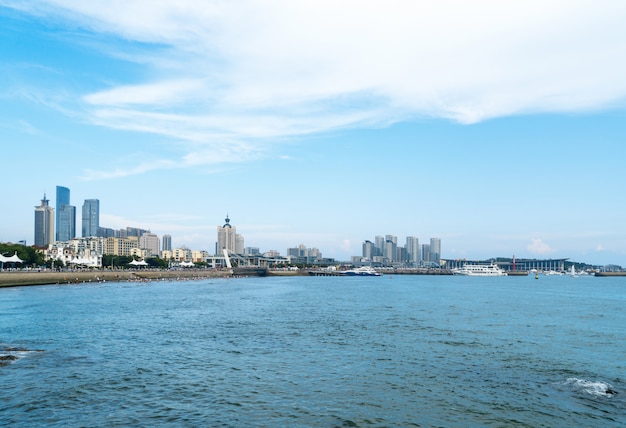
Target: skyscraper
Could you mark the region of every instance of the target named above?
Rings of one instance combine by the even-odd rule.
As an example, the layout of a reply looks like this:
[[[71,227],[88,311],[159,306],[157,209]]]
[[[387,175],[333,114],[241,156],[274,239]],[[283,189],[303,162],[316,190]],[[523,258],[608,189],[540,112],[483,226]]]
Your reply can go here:
[[[430,241],[430,261],[435,263],[440,264],[441,260],[441,239],[439,238],[431,238]]]
[[[376,257],[377,254],[377,250],[374,243],[368,240],[366,240],[362,245],[362,257],[372,261],[375,255]]]
[[[421,262],[431,262],[430,258],[431,254],[430,248],[430,244],[422,244],[421,246],[422,252],[421,258],[422,258]]]
[[[72,239],[76,236],[76,208],[70,204],[70,191],[67,187],[57,186],[56,189],[56,241],[68,241]]]
[[[382,256],[384,251],[385,243],[385,238],[382,236],[375,236],[375,240],[374,242],[377,254],[375,255],[379,256]]]
[[[236,252],[236,228],[231,225],[228,215],[225,220],[225,224],[221,227],[217,226],[217,243],[216,254],[221,255],[224,249],[234,253]]]
[[[163,235],[162,240],[162,247],[163,251],[171,251],[172,249],[171,235]]]
[[[406,239],[406,246],[405,244],[407,262],[416,267],[419,263],[421,258],[420,255],[419,238],[411,236],[407,236]]]
[[[99,199],[88,199],[84,201],[82,209],[82,237],[94,237],[98,235],[99,223]]]
[[[49,203],[44,192],[44,195],[40,206],[35,207],[34,239],[34,245],[40,247],[45,247],[54,242],[54,209],[48,205]]]
[[[391,235],[385,235],[385,241],[383,253],[383,256],[387,259],[392,262],[394,261],[398,261],[397,252],[397,236]]]

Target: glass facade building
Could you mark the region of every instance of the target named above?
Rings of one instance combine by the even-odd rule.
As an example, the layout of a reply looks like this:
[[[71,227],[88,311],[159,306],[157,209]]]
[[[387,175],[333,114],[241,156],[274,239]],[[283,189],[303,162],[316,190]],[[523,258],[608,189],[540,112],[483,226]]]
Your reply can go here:
[[[82,237],[94,237],[98,236],[99,224],[99,199],[88,199],[84,201],[82,209]]]
[[[66,242],[76,237],[76,208],[70,204],[70,192],[69,188],[61,186],[56,186],[56,241]]]

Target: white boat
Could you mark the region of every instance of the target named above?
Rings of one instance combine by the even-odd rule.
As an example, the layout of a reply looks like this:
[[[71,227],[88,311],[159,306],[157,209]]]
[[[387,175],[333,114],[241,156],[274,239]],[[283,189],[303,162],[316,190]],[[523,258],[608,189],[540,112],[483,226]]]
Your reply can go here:
[[[380,276],[380,273],[373,269],[372,267],[368,266],[364,266],[362,267],[356,268],[348,270],[341,272],[343,275],[350,276]]]
[[[496,265],[494,264],[464,264],[462,268],[453,269],[452,272],[454,275],[475,276],[507,276],[507,273]]]

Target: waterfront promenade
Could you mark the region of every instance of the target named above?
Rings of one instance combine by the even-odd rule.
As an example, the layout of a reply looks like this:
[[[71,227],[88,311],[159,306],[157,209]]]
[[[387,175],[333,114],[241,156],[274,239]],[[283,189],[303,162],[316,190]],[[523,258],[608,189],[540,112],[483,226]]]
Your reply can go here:
[[[70,284],[94,282],[135,282],[169,280],[192,280],[208,278],[220,278],[229,277],[233,274],[228,270],[202,269],[184,270],[86,270],[57,272],[53,271],[18,271],[0,272],[0,287],[8,287],[34,285],[59,284]]]

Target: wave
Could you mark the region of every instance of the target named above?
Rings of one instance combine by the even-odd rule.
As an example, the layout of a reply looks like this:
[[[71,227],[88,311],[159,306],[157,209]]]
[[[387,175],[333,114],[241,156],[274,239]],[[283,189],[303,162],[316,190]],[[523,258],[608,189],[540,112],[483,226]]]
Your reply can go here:
[[[606,382],[598,381],[590,381],[582,379],[574,378],[568,378],[564,384],[570,387],[574,390],[596,397],[606,397],[610,398],[618,394],[614,387],[610,384]]]
[[[44,352],[39,350],[32,350],[25,348],[20,347],[0,346],[0,367],[3,366],[9,365],[27,355],[34,352]]]

